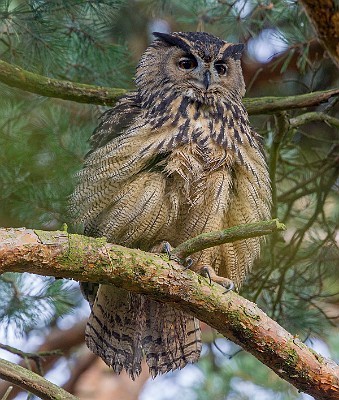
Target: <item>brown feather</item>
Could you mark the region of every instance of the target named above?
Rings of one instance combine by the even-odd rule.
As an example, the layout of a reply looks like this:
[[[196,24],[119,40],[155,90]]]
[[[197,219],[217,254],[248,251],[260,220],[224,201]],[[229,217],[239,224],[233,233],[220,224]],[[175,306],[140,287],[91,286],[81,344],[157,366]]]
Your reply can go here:
[[[106,236],[107,240],[127,246],[149,250],[162,241],[167,241],[174,246],[198,234],[270,218],[270,188],[269,177],[259,135],[250,127],[247,114],[241,101],[245,88],[239,59],[243,46],[230,44],[209,34],[188,32],[159,35],[141,57],[136,76],[137,90],[122,98],[113,109],[104,114],[92,138],[92,150],[87,156],[83,168],[78,174],[78,184],[71,198],[71,208],[76,220],[84,222],[86,235]],[[133,379],[141,372],[141,357],[144,351],[152,376],[182,367],[188,363],[197,361],[201,348],[199,324],[196,319],[172,307],[114,287],[103,285],[99,287],[83,284],[83,291],[93,307],[86,332],[86,340],[89,347],[117,372],[126,369]],[[193,268],[196,272],[207,265],[212,279],[224,285],[230,278],[239,289],[260,252],[260,239],[252,238],[208,249],[193,255]],[[179,61],[188,54],[197,60],[197,66],[190,70],[181,70]],[[225,74],[220,76],[214,66],[214,60],[225,64]],[[210,70],[211,84],[206,90],[203,73]]]

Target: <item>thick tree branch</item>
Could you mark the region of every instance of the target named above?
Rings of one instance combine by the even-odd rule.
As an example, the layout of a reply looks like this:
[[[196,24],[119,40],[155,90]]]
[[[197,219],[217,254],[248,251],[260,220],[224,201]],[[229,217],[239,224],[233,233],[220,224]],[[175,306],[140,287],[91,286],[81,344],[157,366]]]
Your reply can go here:
[[[37,231],[21,228],[23,229],[0,229],[0,271],[27,272],[86,281],[92,281],[115,285],[137,293],[142,293],[162,302],[169,302],[175,307],[185,310],[213,327],[226,337],[238,344],[268,366],[280,376],[301,390],[320,400],[339,399],[339,367],[331,361],[325,359],[311,350],[297,338],[288,333],[254,304],[233,292],[225,293],[219,285],[210,285],[206,279],[182,268],[179,264],[169,261],[165,257],[108,243],[103,239],[95,239],[60,231],[54,232]]]
[[[12,87],[18,88],[29,92],[48,97],[61,98],[61,99],[75,101],[81,103],[86,103],[110,106],[114,105],[119,97],[128,92],[124,89],[114,88],[100,87],[61,80],[53,79],[27,71],[19,67],[0,60],[0,82]],[[325,91],[294,96],[280,97],[276,97],[246,98],[243,100],[249,114],[259,114],[272,113],[283,110],[308,107],[317,105],[328,100],[333,96],[339,95],[339,88]]]
[[[316,32],[317,36],[319,40],[328,52],[329,55],[339,69],[339,11],[334,0],[301,0],[307,15]]]
[[[38,396],[42,399],[51,400],[77,400],[77,398],[56,385],[43,378],[39,375],[29,370],[18,365],[12,363],[6,360],[0,359],[0,377]]]

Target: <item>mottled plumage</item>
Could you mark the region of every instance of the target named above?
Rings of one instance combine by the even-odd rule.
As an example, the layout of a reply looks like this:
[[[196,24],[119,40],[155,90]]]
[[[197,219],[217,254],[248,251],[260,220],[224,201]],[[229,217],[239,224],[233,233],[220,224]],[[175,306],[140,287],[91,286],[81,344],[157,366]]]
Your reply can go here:
[[[123,97],[114,108],[105,113],[92,138],[92,147],[78,176],[79,182],[72,196],[72,211],[78,221],[84,222],[86,234],[93,236],[106,236],[109,241],[126,246],[150,250],[162,241],[167,241],[173,246],[201,233],[270,218],[270,187],[267,169],[258,134],[250,127],[247,114],[241,101],[245,89],[240,62],[243,45],[227,43],[207,33],[187,32],[188,33],[155,34],[157,38],[144,53],[137,68],[136,80],[137,90]],[[142,357],[144,353],[152,376],[182,367],[198,359],[201,348],[199,323],[196,319],[169,306],[112,286],[85,284],[83,290],[91,304],[92,310],[86,331],[86,341],[89,347],[117,372],[125,368],[133,378],[140,373]],[[251,238],[208,249],[194,255],[192,269],[198,272],[207,265],[213,281],[227,286],[231,279],[238,289],[261,251],[259,238]]]

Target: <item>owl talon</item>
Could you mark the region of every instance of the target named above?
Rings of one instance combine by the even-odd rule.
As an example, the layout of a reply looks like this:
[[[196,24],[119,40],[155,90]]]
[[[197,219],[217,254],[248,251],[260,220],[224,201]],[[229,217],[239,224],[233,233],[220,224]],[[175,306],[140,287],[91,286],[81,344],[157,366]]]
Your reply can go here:
[[[200,270],[201,275],[202,275],[208,278],[211,285],[213,282],[218,284],[225,288],[227,290],[222,294],[225,294],[230,291],[234,289],[234,285],[233,281],[227,278],[221,277],[217,275],[213,269],[213,268],[207,266],[203,266]]]
[[[229,293],[228,292],[233,290],[235,286],[233,282],[234,281],[229,280],[229,284],[228,285],[230,286],[226,287],[226,290],[223,294]],[[224,285],[221,286],[225,287]]]
[[[184,260],[183,264],[184,268],[184,270],[190,269],[193,264],[193,262],[192,258],[188,257]]]
[[[171,260],[171,248],[172,250],[170,243],[166,241],[164,241],[163,243],[162,241],[163,249],[163,253],[164,251]]]
[[[169,242],[165,241],[161,241],[163,242],[158,243],[151,248],[150,251],[150,252],[155,253],[166,253],[169,258],[171,258],[171,252],[172,248]]]
[[[211,286],[212,282],[212,281],[210,272],[208,267],[207,266],[203,266],[205,267],[202,267],[201,272],[202,275],[209,278],[209,282]]]
[[[169,258],[169,259],[177,262],[182,265],[183,265],[184,269],[185,270],[189,269],[192,265],[193,264],[193,260],[189,257],[188,257],[183,260],[176,256],[177,255],[172,255],[171,250],[172,252],[172,246],[167,241],[163,241],[165,242],[162,242],[163,250],[163,252],[165,252]]]
[[[184,261],[180,258],[175,255],[172,255],[172,247],[168,241],[162,241],[156,245],[151,248],[150,252],[155,253],[164,253],[168,256],[169,260],[173,260],[182,265],[184,265],[185,269],[190,268],[193,262],[193,260],[186,268],[186,264],[187,260],[192,260],[189,258],[185,259]]]

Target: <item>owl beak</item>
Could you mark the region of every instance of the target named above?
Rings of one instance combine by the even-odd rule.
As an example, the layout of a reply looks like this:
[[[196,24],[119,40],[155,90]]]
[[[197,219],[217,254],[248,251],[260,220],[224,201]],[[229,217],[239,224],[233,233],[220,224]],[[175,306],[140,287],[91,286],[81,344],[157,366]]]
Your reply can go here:
[[[205,87],[206,91],[210,85],[211,81],[211,74],[209,70],[208,70],[206,71],[205,71],[203,79],[203,83]]]

